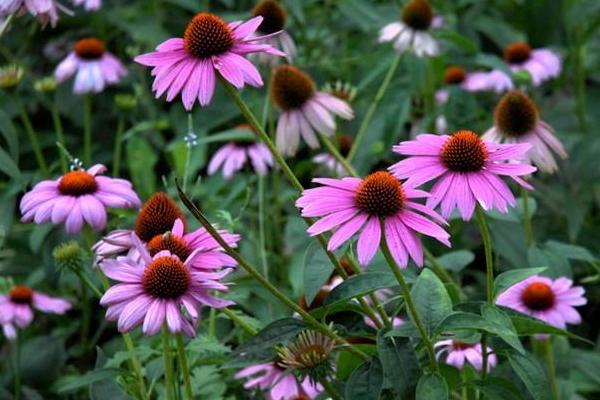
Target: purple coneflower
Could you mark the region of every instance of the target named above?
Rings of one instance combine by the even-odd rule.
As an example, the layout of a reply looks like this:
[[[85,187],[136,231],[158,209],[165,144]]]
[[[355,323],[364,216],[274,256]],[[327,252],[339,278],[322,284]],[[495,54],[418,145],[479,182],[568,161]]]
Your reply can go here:
[[[496,209],[504,213],[508,212],[507,205],[516,206],[516,201],[509,187],[499,176],[503,175],[508,176],[522,186],[532,189],[520,176],[528,175],[536,171],[536,167],[526,164],[505,162],[509,160],[518,160],[532,147],[528,144],[500,144],[484,141],[473,132],[464,130],[450,136],[446,135],[420,134],[415,140],[402,142],[393,148],[395,152],[409,157],[393,165],[389,169],[399,179],[407,179],[405,185],[415,187],[437,179],[431,191],[431,196],[427,201],[427,206],[433,209],[441,203],[442,216],[448,217],[456,206],[464,220],[468,220],[472,217],[477,201],[485,210]]]
[[[82,228],[85,221],[95,230],[101,230],[106,226],[107,216],[106,208],[136,208],[140,206],[140,201],[129,181],[98,175],[105,172],[106,168],[100,164],[96,164],[86,171],[82,170],[72,171],[55,180],[48,180],[40,182],[34,186],[32,190],[25,194],[20,203],[20,208],[22,215],[22,221],[33,221],[38,224],[50,221],[54,224],[59,224],[64,222],[66,231],[71,234],[78,233]]]
[[[191,110],[196,100],[203,106],[208,106],[213,96],[218,72],[221,77],[240,90],[246,83],[257,88],[264,84],[258,69],[244,57],[251,53],[266,53],[278,56],[286,55],[268,44],[255,43],[275,34],[264,36],[253,36],[264,18],[257,16],[245,22],[237,21],[227,24],[218,16],[208,13],[198,13],[188,24],[182,38],[171,38],[158,45],[156,51],[138,56],[134,60],[140,64],[153,67],[152,74],[155,78],[152,88],[158,98],[167,92],[166,101],[171,102],[180,92],[185,110]]]
[[[228,143],[215,152],[208,165],[207,173],[213,176],[222,166],[223,175],[226,179],[230,179],[235,173],[243,168],[248,160],[258,175],[266,175],[269,168],[273,166],[273,158],[267,146],[260,142],[244,141],[237,141]]]
[[[103,42],[95,37],[82,38],[74,44],[74,49],[57,67],[54,73],[54,77],[59,82],[64,82],[76,73],[73,91],[75,94],[96,93],[103,91],[106,85],[110,85],[118,83],[127,72],[122,63],[112,54],[106,50]]]
[[[459,87],[463,90],[471,92],[486,91],[493,91],[497,93],[501,93],[508,90],[511,90],[514,86],[511,79],[507,74],[500,70],[467,72],[463,67],[457,66],[450,66],[445,70],[444,81],[444,85],[454,85]],[[436,99],[439,105],[447,102],[450,93],[445,89],[441,89],[436,92]]]
[[[71,308],[71,304],[64,299],[51,297],[41,293],[37,292],[26,286],[14,286],[10,291],[8,295],[0,295],[0,324],[6,337],[13,340],[17,334],[15,326],[21,328],[28,326],[31,322],[33,318],[33,308],[46,313],[63,314]]]
[[[95,11],[101,8],[102,4],[102,0],[72,0],[75,5],[79,6],[83,6],[85,10],[90,11]]]
[[[29,12],[33,16],[37,18],[43,25],[50,23],[52,27],[56,26],[58,19],[58,9],[64,11],[68,11],[55,0],[2,0],[0,3],[0,18],[5,17],[12,14]]]
[[[273,71],[271,86],[273,100],[282,111],[277,123],[276,136],[276,143],[278,151],[285,155],[292,156],[297,152],[301,136],[311,148],[319,148],[319,141],[314,131],[330,136],[335,133],[336,126],[334,115],[347,119],[352,119],[354,115],[352,110],[348,103],[328,93],[316,90],[315,83],[306,73],[291,65],[281,65]]]
[[[537,86],[549,79],[559,76],[561,71],[561,64],[560,59],[556,53],[548,49],[532,49],[527,43],[521,42],[517,42],[511,44],[504,49],[504,58],[513,72],[523,71],[527,71],[530,75],[532,83]]]
[[[338,176],[345,175],[346,171],[342,164],[340,164],[336,158],[328,152],[318,154],[313,157],[313,162],[324,167],[328,170],[334,173]],[[339,146],[338,146],[340,154],[346,158],[352,147],[352,137],[345,135],[341,135],[339,138]]]
[[[471,364],[477,371],[481,371],[483,366],[483,357],[481,343],[467,343],[455,340],[440,340],[433,346],[439,349],[437,353],[438,359],[443,353],[447,353],[446,360],[445,359],[446,364],[453,366],[460,370],[464,368],[465,361]],[[497,357],[491,348],[487,347],[488,358],[487,361],[488,371],[495,367],[497,364]]]
[[[326,231],[335,230],[328,243],[328,250],[334,251],[360,231],[357,246],[358,262],[366,267],[377,251],[383,234],[396,263],[403,269],[407,266],[410,256],[418,266],[423,266],[423,250],[417,233],[432,237],[450,247],[449,234],[437,224],[447,224],[437,213],[411,199],[429,197],[428,193],[405,186],[388,172],[380,171],[369,175],[365,179],[347,177],[342,179],[316,178],[312,181],[324,186],[305,190],[296,202],[296,206],[302,210],[302,216],[312,218],[321,218],[308,229],[308,233],[312,236],[320,234]]]
[[[557,170],[558,166],[553,156],[553,152],[563,159],[567,157],[565,149],[555,135],[554,129],[540,118],[538,108],[532,99],[521,91],[516,90],[508,93],[501,99],[496,107],[494,117],[494,126],[484,133],[483,139],[493,142],[502,143],[528,143],[532,146],[523,158],[527,162],[534,164],[543,172],[552,173]]]
[[[297,49],[293,39],[284,29],[287,17],[286,12],[283,6],[279,1],[273,0],[262,0],[257,4],[253,10],[253,16],[260,16],[264,18],[257,30],[258,35],[267,37],[263,42],[281,50],[285,53],[287,61],[291,63],[297,53]],[[260,62],[267,63],[271,65],[276,65],[280,58],[267,53],[258,53],[258,59]],[[268,35],[277,34],[273,37]]]

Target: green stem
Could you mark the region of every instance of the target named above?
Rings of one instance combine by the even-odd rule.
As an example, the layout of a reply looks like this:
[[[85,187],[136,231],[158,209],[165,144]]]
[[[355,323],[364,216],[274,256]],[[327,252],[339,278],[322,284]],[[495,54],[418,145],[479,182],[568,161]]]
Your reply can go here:
[[[320,133],[318,133],[320,139],[328,150],[334,157],[337,161],[345,170],[349,175],[354,176],[358,176],[357,172],[350,163],[341,154],[337,148],[327,137]]]
[[[94,285],[86,274],[78,271],[76,274],[82,283],[89,288],[90,288],[93,293],[99,298],[103,297],[103,293]]]
[[[368,128],[377,108],[387,91],[389,87],[394,74],[398,67],[402,58],[402,53],[398,53],[394,58],[381,85],[378,90],[360,126],[350,151],[346,159],[351,162],[358,150],[364,138]]]
[[[20,339],[18,331],[13,344],[14,360],[14,400],[21,400],[21,387],[20,364]]]
[[[65,149],[65,143],[64,132],[62,124],[58,110],[54,102],[53,101],[51,107],[51,112],[55,131],[57,142]],[[68,171],[68,167],[66,158],[64,152],[59,150],[59,157],[61,168],[64,174]]]
[[[526,188],[522,187],[521,190],[523,202],[523,222],[526,239],[528,246],[532,246],[535,242],[532,225],[531,216],[529,208],[529,192]]]
[[[189,177],[189,173],[191,158],[192,147],[191,143],[186,143],[186,158],[184,167],[183,186],[184,192],[187,188],[187,184]],[[188,113],[188,130],[187,134],[194,132],[193,131],[193,118],[192,113]]]
[[[37,134],[33,127],[32,123],[23,105],[21,103],[20,110],[20,114],[22,122],[27,133],[36,159],[43,176],[49,176],[49,170],[42,150],[40,144]]]
[[[343,398],[327,378],[325,378],[320,380],[321,385],[322,385],[326,392],[332,400],[343,400]]]
[[[85,282],[81,281],[82,313],[81,337],[82,347],[86,352],[87,348],[87,339],[89,335],[89,331],[91,320],[91,313],[89,300],[87,288]]]
[[[163,355],[165,375],[165,396],[167,400],[174,400],[174,378],[172,361],[170,352],[171,352],[169,344],[169,331],[163,326],[162,333],[162,338]]]
[[[542,344],[544,352],[544,356],[546,360],[550,382],[551,391],[552,395],[552,400],[559,400],[559,395],[558,384],[555,365],[551,337],[546,339],[542,340]]]
[[[343,346],[347,346],[348,350],[366,361],[369,357],[365,353],[350,344],[345,340],[330,329],[330,327],[320,322],[302,308],[294,301],[288,297],[272,284],[252,265],[236,251],[231,247],[227,243],[199,209],[193,204],[181,189],[179,183],[177,183],[178,194],[181,200],[192,214],[225,251],[251,276],[281,302],[292,310],[298,313],[306,323],[314,329],[330,337]]]
[[[575,74],[576,108],[579,125],[581,132],[588,132],[587,121],[586,88],[585,83],[586,77],[583,57],[584,55],[584,48],[579,38],[575,47]]]
[[[384,306],[378,300],[374,293],[370,293],[369,298],[378,311],[384,326],[388,328],[392,328],[392,323],[390,318],[385,310]],[[349,263],[354,273],[357,274],[363,273],[362,272],[361,268],[356,264],[354,260],[350,259]],[[379,329],[382,327],[378,320],[373,321]]]
[[[189,367],[187,359],[185,352],[185,349],[182,337],[179,333],[176,337],[176,342],[179,360],[181,372],[182,372],[185,390],[187,400],[193,400],[193,393],[191,384],[191,380]]]
[[[83,139],[84,151],[84,157],[83,155],[84,164],[88,167],[91,165],[92,161],[92,112],[91,95],[85,95],[84,98],[84,135]]]
[[[417,310],[408,285],[405,280],[399,266],[396,263],[390,251],[384,234],[382,234],[382,243],[381,245],[382,251],[390,269],[396,278],[401,288],[406,306],[426,348],[427,352],[429,356],[430,366],[433,371],[439,371],[438,363],[435,355],[435,351],[431,340]],[[382,223],[382,231],[385,229]]]
[[[215,308],[211,308],[209,312],[208,327],[208,333],[211,337],[215,337],[216,339],[216,310]]]
[[[4,21],[1,27],[0,28],[0,37],[2,37],[2,36],[9,26],[14,16],[14,14],[10,14]]]
[[[262,268],[262,273],[268,281],[269,277],[268,276],[268,264],[266,247],[265,232],[265,202],[264,198],[265,190],[265,184],[263,175],[258,175],[258,211],[259,245],[259,250]]]
[[[138,381],[138,386],[140,393],[141,399],[145,399],[148,397],[147,394],[144,376],[142,372],[141,364],[138,358],[135,354],[135,347],[132,340],[130,335],[127,333],[121,333],[128,352],[130,356],[130,364],[134,371]]]
[[[240,318],[232,311],[227,308],[224,308],[220,310],[233,322],[245,331],[251,335],[255,335],[259,332],[256,329],[248,324]]]
[[[113,156],[113,177],[118,177],[120,172],[121,159],[122,155],[122,146],[123,142],[122,137],[124,130],[125,123],[124,119],[121,115],[118,120],[117,128],[115,138]]]

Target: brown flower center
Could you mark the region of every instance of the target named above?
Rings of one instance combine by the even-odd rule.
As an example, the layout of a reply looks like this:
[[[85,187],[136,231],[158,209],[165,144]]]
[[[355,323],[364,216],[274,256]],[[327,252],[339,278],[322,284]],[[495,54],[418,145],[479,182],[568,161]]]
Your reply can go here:
[[[461,172],[473,172],[480,171],[483,167],[487,158],[487,150],[480,137],[471,131],[463,130],[454,134],[446,141],[442,147],[440,156],[443,163],[446,167],[452,171]]]
[[[94,177],[85,171],[72,171],[63,175],[58,185],[58,190],[62,195],[80,196],[96,192],[98,187]]]
[[[19,304],[28,304],[32,303],[33,291],[31,288],[24,286],[15,286],[10,290],[9,295],[11,302]]]
[[[308,75],[296,67],[289,65],[281,65],[274,70],[271,85],[272,95],[275,102],[281,109],[286,110],[301,108],[313,95],[315,91],[315,83]]]
[[[341,135],[339,138],[339,150],[341,155],[345,157],[348,155],[352,147],[353,142],[352,137],[351,137],[347,135]]]
[[[520,90],[514,90],[504,95],[498,104],[495,110],[495,119],[496,125],[504,135],[514,137],[519,137],[533,130],[537,123],[539,118],[538,110],[533,100]]]
[[[272,0],[263,0],[254,7],[253,12],[253,17],[262,16],[263,20],[258,29],[258,31],[264,34],[269,34],[281,31],[284,27],[286,20],[286,13],[284,8],[280,5],[278,1]]]
[[[154,260],[147,266],[142,278],[142,284],[145,291],[153,297],[164,299],[175,299],[187,292],[191,281],[191,276],[186,266],[179,260],[173,257],[166,256],[160,257]]]
[[[402,10],[401,18],[404,23],[415,30],[427,30],[431,25],[433,17],[432,9],[427,0],[412,0],[405,4]]]
[[[521,295],[522,300],[528,308],[537,311],[541,311],[549,309],[555,304],[555,296],[550,286],[542,282],[535,282],[528,285]]]
[[[158,192],[153,195],[143,206],[136,220],[134,228],[136,235],[144,242],[150,242],[155,236],[164,234],[172,229],[174,223],[178,218],[185,222],[183,215],[178,207],[172,199],[166,194],[162,192]]]
[[[74,46],[74,50],[78,57],[88,60],[93,60],[100,59],[105,52],[105,48],[104,43],[100,40],[94,37],[87,37],[80,40],[76,42]]]
[[[452,341],[452,343],[453,349],[463,350],[474,347],[474,344],[467,343],[457,340]]]
[[[184,33],[184,47],[189,54],[202,59],[221,54],[230,50],[234,43],[234,39],[231,28],[219,17],[210,13],[198,13],[188,24]]]
[[[459,66],[451,66],[446,69],[444,79],[444,84],[457,84],[461,83],[465,80],[466,74],[465,69]]]
[[[503,56],[506,61],[510,64],[520,64],[528,60],[530,56],[531,51],[531,47],[527,43],[521,42],[517,42],[511,44],[505,48]]]
[[[386,171],[380,171],[371,174],[364,178],[358,188],[355,200],[357,207],[368,214],[382,217],[395,215],[402,208],[405,197],[401,182]]]
[[[152,257],[161,251],[167,250],[178,257],[181,261],[185,261],[191,253],[191,250],[187,243],[181,238],[174,235],[170,232],[167,232],[161,235],[157,235],[147,243],[147,247]]]

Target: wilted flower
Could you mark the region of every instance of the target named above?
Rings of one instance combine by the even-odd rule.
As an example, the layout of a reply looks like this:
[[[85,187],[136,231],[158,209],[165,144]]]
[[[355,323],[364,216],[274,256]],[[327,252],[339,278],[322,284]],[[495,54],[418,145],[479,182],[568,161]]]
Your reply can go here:
[[[0,88],[8,89],[17,86],[21,80],[23,75],[24,71],[22,67],[16,64],[11,64],[0,67]]]
[[[532,49],[527,43],[521,42],[509,44],[504,51],[504,58],[513,72],[524,71],[528,72],[534,85],[538,86],[546,80],[559,76],[561,71],[561,61],[557,54],[548,49]]]
[[[263,20],[257,30],[259,35],[265,36],[264,43],[268,44],[276,48],[280,48],[285,53],[287,61],[291,63],[297,53],[297,49],[293,39],[284,29],[287,17],[286,12],[282,4],[276,0],[261,0],[255,7],[252,13],[254,17],[261,16]],[[273,65],[277,64],[279,58],[268,53],[260,53],[257,54],[259,61]],[[275,34],[275,36],[268,36]]]
[[[442,340],[435,343],[434,347],[439,349],[437,353],[438,359],[443,353],[447,353],[446,360],[445,359],[446,364],[451,365],[459,369],[464,369],[465,360],[472,365],[477,371],[481,371],[483,367],[483,357],[481,343],[467,343],[456,340]],[[494,368],[497,364],[497,357],[491,348],[487,346],[487,352],[488,356],[487,363],[488,371]]]
[[[331,359],[331,354],[335,347],[335,341],[331,338],[318,331],[310,330],[306,330],[301,332],[295,340],[291,343],[278,349],[278,353],[279,359],[278,364],[283,367],[297,372],[301,377],[308,376],[315,383],[327,378],[333,370]]]

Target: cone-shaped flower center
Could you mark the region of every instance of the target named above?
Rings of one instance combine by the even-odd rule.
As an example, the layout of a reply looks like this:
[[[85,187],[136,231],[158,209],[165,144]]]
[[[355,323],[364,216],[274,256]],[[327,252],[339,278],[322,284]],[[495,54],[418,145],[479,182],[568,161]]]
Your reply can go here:
[[[271,85],[272,95],[275,102],[281,109],[285,110],[301,108],[313,95],[315,91],[315,85],[313,80],[305,73],[296,67],[289,65],[280,65],[273,73]]]
[[[357,190],[356,199],[356,204],[360,209],[368,214],[382,217],[395,215],[402,208],[405,197],[401,182],[386,171],[380,171],[371,174],[364,178]]]
[[[532,310],[539,311],[547,310],[553,306],[555,301],[555,296],[551,288],[548,284],[541,282],[535,282],[528,285],[522,293],[521,298],[527,307]]]
[[[258,29],[258,31],[264,34],[269,34],[281,31],[284,27],[286,20],[286,13],[283,7],[279,3],[278,1],[272,0],[263,0],[254,7],[253,12],[253,16],[262,16],[263,20]]]
[[[98,186],[94,177],[85,171],[72,171],[63,175],[58,185],[58,190],[62,195],[80,196],[93,193],[97,190]]]
[[[528,60],[530,56],[531,51],[531,47],[527,43],[521,42],[517,42],[511,44],[505,48],[504,53],[504,59],[510,64],[519,64],[524,62]]]
[[[100,59],[105,52],[105,48],[104,43],[100,40],[94,37],[90,37],[81,39],[74,44],[74,50],[78,57],[88,60],[93,60]]]
[[[144,242],[148,242],[153,239],[156,235],[160,235],[172,229],[174,223],[178,218],[184,221],[183,216],[181,212],[173,200],[166,193],[158,192],[153,195],[143,206],[136,220],[134,228],[136,235]]]
[[[28,304],[32,303],[33,291],[31,288],[24,286],[15,286],[10,290],[9,295],[11,302],[19,304]]]
[[[451,66],[446,69],[444,79],[444,84],[458,84],[463,82],[466,76],[466,72],[465,69],[459,66]]]
[[[164,250],[168,250],[173,254],[178,256],[180,260],[186,260],[191,253],[191,250],[187,243],[181,238],[174,235],[170,232],[167,232],[161,235],[156,235],[153,239],[148,242],[147,247],[151,255],[153,256],[159,252]]]
[[[207,13],[198,13],[188,24],[184,33],[184,46],[187,52],[194,56],[202,59],[221,54],[231,49],[234,43],[234,39],[231,28],[219,17],[213,14]]]
[[[453,342],[452,340],[452,347],[455,349],[459,350],[463,350],[474,347],[475,344],[466,343],[458,340],[454,340]]]
[[[310,399],[307,395],[301,394],[297,394],[297,395],[290,397],[290,400],[310,400]]]
[[[452,135],[444,144],[441,151],[441,160],[446,167],[452,171],[461,172],[473,172],[480,171],[484,165],[487,157],[487,150],[480,137],[471,131],[463,130]]]
[[[154,259],[146,268],[142,277],[142,284],[145,291],[153,297],[164,299],[175,299],[187,292],[191,281],[191,276],[189,270],[181,261],[174,257],[166,256]]]
[[[352,147],[353,141],[351,137],[347,135],[341,135],[339,139],[339,150],[341,155],[345,157],[348,155]]]
[[[433,16],[432,8],[431,7],[427,0],[412,0],[404,5],[401,16],[403,22],[414,30],[427,30],[430,26],[432,22]]]
[[[495,110],[495,119],[496,125],[504,135],[515,137],[519,137],[533,130],[538,122],[539,116],[536,104],[522,91],[514,90],[504,95],[498,104]]]

